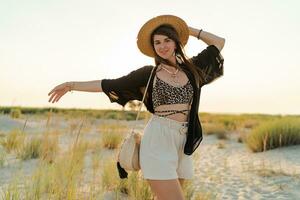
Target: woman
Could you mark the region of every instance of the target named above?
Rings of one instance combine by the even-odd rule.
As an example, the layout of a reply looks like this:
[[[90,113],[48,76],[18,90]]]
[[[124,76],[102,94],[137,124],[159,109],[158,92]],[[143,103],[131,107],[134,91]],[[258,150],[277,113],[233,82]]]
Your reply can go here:
[[[202,86],[211,82],[223,74],[223,58],[220,53],[225,44],[225,39],[205,31],[190,27],[180,18],[172,15],[162,15],[151,19],[143,25],[138,34],[137,41],[138,47],[143,54],[154,58],[155,62],[155,66],[148,65],[133,71],[126,75],[116,79],[106,79],[84,82],[66,82],[55,87],[48,95],[51,95],[49,102],[55,103],[66,93],[71,90],[97,92],[104,92],[109,98],[111,102],[116,102],[123,106],[130,100],[142,100],[147,82],[150,76],[150,82],[144,102],[148,110],[152,115],[145,128],[140,147],[140,163],[143,176],[149,183],[151,188],[157,199],[162,200],[170,199],[175,200],[180,200],[184,199],[182,190],[182,186],[185,179],[191,179],[194,173],[193,170],[192,154],[198,147],[202,139],[202,131],[200,122],[198,117],[199,99]],[[183,49],[190,36],[195,37],[206,43],[209,46],[196,56],[189,59],[185,55]],[[151,77],[151,70],[155,70]]]

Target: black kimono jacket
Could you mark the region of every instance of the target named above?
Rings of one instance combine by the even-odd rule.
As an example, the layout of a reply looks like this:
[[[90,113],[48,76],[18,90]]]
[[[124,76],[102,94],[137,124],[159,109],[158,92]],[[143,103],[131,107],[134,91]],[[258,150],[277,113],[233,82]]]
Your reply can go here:
[[[202,131],[201,124],[198,117],[198,112],[201,89],[202,86],[211,82],[223,74],[223,64],[224,60],[218,49],[214,45],[210,45],[200,53],[198,55],[191,58],[192,63],[203,71],[205,75],[205,82],[199,86],[198,88],[193,75],[186,67],[182,66],[183,70],[186,74],[192,84],[194,92],[192,104],[189,119],[187,138],[184,148],[184,153],[187,155],[191,155],[197,148],[202,140]],[[124,107],[129,100],[137,100],[141,101],[149,78],[153,67],[158,68],[155,66],[147,65],[131,72],[128,74],[119,78],[113,79],[103,79],[101,84],[103,92],[108,96],[111,102],[116,102]],[[153,80],[156,69],[154,69],[154,73],[152,74],[147,93],[144,102],[146,107],[149,112],[154,113],[152,98]]]

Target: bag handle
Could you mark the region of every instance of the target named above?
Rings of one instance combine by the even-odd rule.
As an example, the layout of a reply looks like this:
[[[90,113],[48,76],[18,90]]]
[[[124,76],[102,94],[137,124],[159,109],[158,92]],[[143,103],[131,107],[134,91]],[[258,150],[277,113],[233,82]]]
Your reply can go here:
[[[137,121],[139,117],[143,104],[145,98],[149,85],[153,72],[155,68],[154,66],[151,72],[150,76],[148,80],[146,88],[143,96],[141,105],[137,114],[135,122],[136,121]],[[133,132],[136,127],[136,122],[135,125],[132,131],[132,134]]]

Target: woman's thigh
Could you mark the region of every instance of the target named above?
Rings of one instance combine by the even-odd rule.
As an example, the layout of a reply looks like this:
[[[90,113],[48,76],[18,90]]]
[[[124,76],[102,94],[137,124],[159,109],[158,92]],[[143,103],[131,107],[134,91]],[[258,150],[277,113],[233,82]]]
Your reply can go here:
[[[150,179],[147,180],[150,185],[152,191],[157,198],[157,200],[184,200],[184,197],[182,189],[178,180],[179,179],[165,180],[149,180]]]

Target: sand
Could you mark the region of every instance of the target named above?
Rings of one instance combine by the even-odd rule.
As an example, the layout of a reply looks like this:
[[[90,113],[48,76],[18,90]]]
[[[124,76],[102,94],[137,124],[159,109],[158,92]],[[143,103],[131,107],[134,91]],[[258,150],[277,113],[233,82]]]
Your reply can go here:
[[[251,153],[243,143],[237,143],[235,139],[224,141],[220,141],[214,136],[205,136],[204,140],[197,151],[197,155],[194,156],[195,160],[194,164],[196,176],[194,181],[199,191],[208,192],[212,193],[217,199],[299,199],[300,195],[300,145],[276,149],[261,153]],[[218,142],[224,143],[224,148],[219,148]]]
[[[227,140],[219,140],[214,136],[205,136],[202,142],[194,155],[194,164],[195,176],[193,181],[197,191],[210,194],[213,199],[295,199],[299,199],[300,195],[300,145],[287,147],[276,149],[261,153],[251,153],[244,143],[238,143],[235,134]],[[21,161],[15,158],[12,154],[8,154],[4,166],[0,167],[0,189],[9,183],[19,169],[28,177],[32,174],[37,166],[38,160]],[[3,115],[0,118],[0,132],[6,134],[15,128],[22,128],[24,124],[24,119],[15,120]],[[45,119],[32,119],[27,121],[26,131],[32,134],[43,131],[46,123]],[[92,140],[94,136],[92,133],[96,131],[96,127],[104,120],[95,120],[90,130],[91,134],[87,134]],[[60,146],[66,146],[72,137],[65,136],[60,142]],[[56,125],[63,129],[69,127],[61,118]],[[130,127],[134,126],[134,122],[119,121],[118,123],[127,123]],[[105,200],[112,199],[112,194],[106,193]],[[142,129],[144,121],[140,121],[137,129]],[[106,120],[107,123],[117,123],[113,120]],[[0,152],[4,149],[0,147]]]

